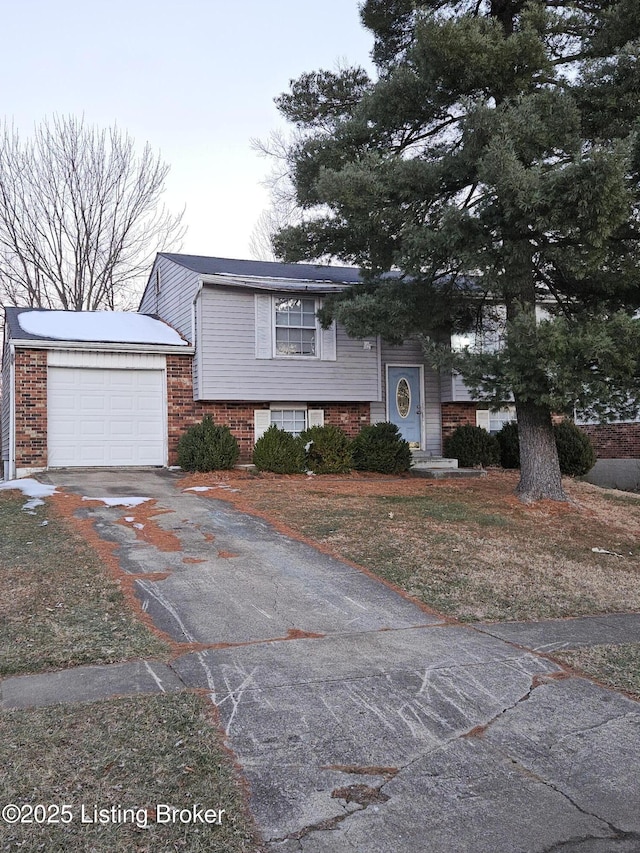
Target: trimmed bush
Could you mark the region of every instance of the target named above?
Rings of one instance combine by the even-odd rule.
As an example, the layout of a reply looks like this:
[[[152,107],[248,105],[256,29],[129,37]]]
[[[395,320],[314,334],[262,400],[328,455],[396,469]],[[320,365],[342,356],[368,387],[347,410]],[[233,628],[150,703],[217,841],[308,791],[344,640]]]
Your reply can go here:
[[[518,469],[520,466],[520,457],[518,431],[518,427],[516,421],[512,421],[504,424],[500,431],[496,434],[496,438],[499,444],[500,450],[500,463],[503,468],[508,469]]]
[[[397,426],[389,422],[381,422],[373,425],[365,426],[351,444],[351,451],[354,468],[358,470],[392,474],[408,471],[412,463],[412,456],[408,442],[403,439]]]
[[[596,456],[589,436],[577,427],[572,421],[566,420],[553,426],[561,473],[567,476],[581,476],[587,473],[595,464]],[[504,425],[502,429],[496,436],[500,445],[500,462],[503,468],[520,468],[520,457],[517,422],[512,422]]]
[[[209,415],[205,415],[202,422],[191,427],[180,437],[177,450],[178,463],[185,471],[207,472],[215,470],[224,470],[233,468],[239,457],[239,446],[237,440],[230,431],[228,427],[215,425]]]
[[[286,474],[303,473],[305,465],[305,449],[300,439],[296,437],[272,424],[256,442],[253,453],[253,462],[258,470]]]
[[[484,467],[499,464],[500,460],[500,447],[496,438],[481,427],[465,425],[456,428],[452,434],[444,441],[443,452],[446,457],[457,459],[460,467],[474,467],[480,465]]]
[[[596,460],[595,452],[589,436],[575,425],[572,421],[566,420],[553,426],[560,465],[561,474],[569,476],[581,476],[587,473],[593,466]]]
[[[305,462],[308,469],[317,474],[345,473],[349,471],[352,463],[349,439],[339,427],[332,425],[323,426],[314,426],[301,433],[300,440],[306,450]]]

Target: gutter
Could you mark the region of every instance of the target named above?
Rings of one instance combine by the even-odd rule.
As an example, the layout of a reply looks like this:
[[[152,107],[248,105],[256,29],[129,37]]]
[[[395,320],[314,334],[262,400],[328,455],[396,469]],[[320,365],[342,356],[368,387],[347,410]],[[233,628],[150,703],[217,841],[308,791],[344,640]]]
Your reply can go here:
[[[322,280],[317,280],[273,278],[262,276],[253,278],[249,276],[242,277],[226,274],[201,275],[200,282],[200,290],[203,284],[209,284],[221,286],[242,287],[257,290],[265,290],[275,292],[286,292],[290,290],[301,292],[326,293],[342,292],[354,284],[347,282],[342,283]]]
[[[146,344],[88,341],[70,341],[47,339],[13,339],[11,346],[23,349],[70,350],[80,350],[114,352],[133,352],[167,354],[175,354],[179,353],[194,354],[195,348],[190,345]]]

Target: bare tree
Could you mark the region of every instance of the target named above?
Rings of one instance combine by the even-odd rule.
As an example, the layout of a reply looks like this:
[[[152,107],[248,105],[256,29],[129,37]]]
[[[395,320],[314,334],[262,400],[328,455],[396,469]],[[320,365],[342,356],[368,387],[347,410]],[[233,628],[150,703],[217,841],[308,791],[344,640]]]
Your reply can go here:
[[[270,173],[262,183],[269,190],[270,206],[260,214],[251,233],[249,247],[252,257],[257,260],[278,260],[272,242],[272,236],[287,226],[300,223],[302,214],[297,201],[295,188],[290,176],[289,151],[291,139],[278,132],[273,132],[266,142],[254,139],[251,143],[259,155],[270,159],[273,165]]]
[[[87,126],[82,118],[56,117],[37,126],[32,138],[23,141],[16,130],[5,122],[0,128],[0,288],[3,298],[17,305],[83,310],[133,307],[137,283],[156,252],[175,247],[183,237],[182,214],[172,215],[160,202],[169,168],[147,144],[139,155],[130,136],[113,127],[106,130]]]

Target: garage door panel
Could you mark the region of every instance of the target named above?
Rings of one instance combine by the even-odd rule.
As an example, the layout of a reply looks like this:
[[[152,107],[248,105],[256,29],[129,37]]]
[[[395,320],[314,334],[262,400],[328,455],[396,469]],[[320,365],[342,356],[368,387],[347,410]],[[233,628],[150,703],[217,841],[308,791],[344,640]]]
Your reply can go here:
[[[48,416],[48,446],[50,466],[98,466],[165,465],[165,442],[166,420],[164,408],[164,372],[160,370],[131,370],[51,367],[49,371]]]

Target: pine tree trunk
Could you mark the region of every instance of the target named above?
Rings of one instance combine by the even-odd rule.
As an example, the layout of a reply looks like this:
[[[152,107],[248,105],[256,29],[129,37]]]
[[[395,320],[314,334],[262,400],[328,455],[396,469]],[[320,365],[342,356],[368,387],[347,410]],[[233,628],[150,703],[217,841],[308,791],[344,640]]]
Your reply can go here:
[[[520,402],[516,401],[516,407],[520,448],[520,480],[515,492],[521,500],[527,503],[543,499],[562,501],[568,500],[562,486],[560,470],[550,411],[547,407],[528,402]]]

